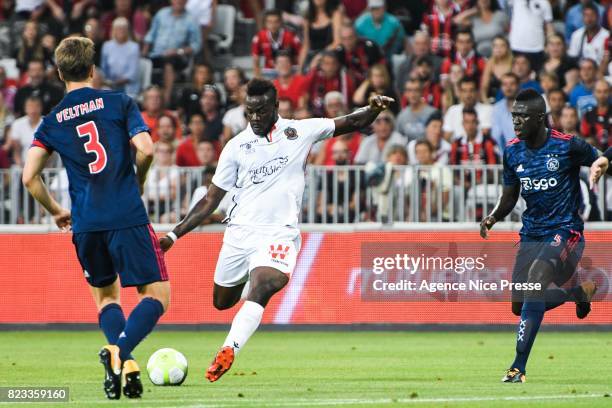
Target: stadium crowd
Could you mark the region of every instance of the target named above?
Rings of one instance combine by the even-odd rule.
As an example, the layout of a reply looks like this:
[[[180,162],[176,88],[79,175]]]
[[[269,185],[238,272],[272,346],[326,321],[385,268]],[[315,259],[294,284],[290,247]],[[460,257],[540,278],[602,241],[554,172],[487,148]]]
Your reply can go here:
[[[301,1],[133,0],[11,0],[1,2],[0,22],[0,169],[23,165],[24,157],[38,123],[64,95],[53,61],[53,49],[65,35],[83,34],[96,43],[97,57],[96,87],[123,91],[137,100],[156,144],[155,163],[146,192],[149,200],[181,204],[156,206],[169,209],[165,216],[184,215],[196,196],[204,193],[223,145],[247,126],[244,112],[245,84],[252,75],[273,79],[279,95],[279,114],[284,118],[335,117],[367,104],[371,94],[383,94],[396,99],[390,110],[383,112],[369,129],[325,141],[314,146],[309,162],[316,165],[343,166],[355,164],[432,166],[439,171],[401,177],[407,184],[426,181],[447,205],[449,200],[465,200],[452,190],[459,181],[470,187],[470,180],[444,176],[451,165],[478,166],[501,164],[505,144],[515,137],[509,108],[520,89],[534,88],[544,96],[548,104],[550,128],[582,137],[602,150],[608,147],[612,113],[610,105],[610,47],[608,27],[612,26],[612,6],[587,0],[433,0],[394,2],[382,0],[305,0]],[[253,17],[258,27],[251,44],[251,67],[220,67],[215,62],[215,21],[220,7],[232,7],[244,18]],[[372,214],[355,214],[355,193],[368,178],[360,180],[351,173],[349,177],[324,184],[339,183],[350,195],[335,198],[350,201],[350,217],[340,222],[368,219]],[[182,182],[180,167],[198,167],[203,172],[202,185],[190,196],[176,197]],[[329,195],[319,203],[316,220],[321,220],[322,211],[335,212]],[[585,216],[590,220],[609,219],[607,208],[595,209]],[[590,192],[584,197],[593,204],[598,199]],[[435,200],[427,200],[434,210],[439,207]]]

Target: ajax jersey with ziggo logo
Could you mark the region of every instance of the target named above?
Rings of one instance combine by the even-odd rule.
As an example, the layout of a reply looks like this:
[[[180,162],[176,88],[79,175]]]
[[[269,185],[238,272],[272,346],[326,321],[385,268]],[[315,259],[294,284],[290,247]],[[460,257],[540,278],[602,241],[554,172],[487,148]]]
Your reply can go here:
[[[516,138],[509,142],[504,152],[503,175],[504,185],[521,185],[521,195],[528,206],[522,217],[523,225],[520,235],[535,236],[544,236],[558,229],[573,229],[582,232],[583,222],[579,215],[579,209],[582,203],[579,175],[581,166],[590,166],[598,156],[597,150],[585,142],[582,138],[561,133],[555,130],[548,129],[546,144],[536,149],[529,149],[524,142]]]
[[[249,126],[228,142],[221,154],[216,171],[212,181],[215,185],[232,194],[232,201],[227,214],[229,224],[234,225],[267,226],[288,226],[297,227],[298,219],[305,183],[304,167],[311,147],[316,142],[333,136],[335,125],[333,119],[321,119],[287,120],[280,117],[267,136],[257,136]]]

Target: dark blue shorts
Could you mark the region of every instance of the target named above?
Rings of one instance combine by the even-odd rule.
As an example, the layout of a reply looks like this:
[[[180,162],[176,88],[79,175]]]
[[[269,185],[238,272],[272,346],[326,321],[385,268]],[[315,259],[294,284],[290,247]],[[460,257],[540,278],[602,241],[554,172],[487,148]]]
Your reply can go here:
[[[167,281],[168,277],[163,254],[151,225],[147,224],[123,229],[103,231],[77,233],[73,234],[73,242],[86,279],[91,286],[102,287],[112,284],[119,274],[122,287],[133,286],[139,286],[159,281]]]
[[[573,230],[556,230],[550,234],[540,237],[534,237],[522,236],[519,249],[517,253],[512,278],[513,282],[518,283],[526,283],[528,280],[528,273],[530,268],[534,261],[539,260],[548,262],[554,267],[554,278],[553,282],[560,287],[570,280],[574,274],[583,254],[585,243],[582,232]],[[517,300],[513,292],[513,300]]]

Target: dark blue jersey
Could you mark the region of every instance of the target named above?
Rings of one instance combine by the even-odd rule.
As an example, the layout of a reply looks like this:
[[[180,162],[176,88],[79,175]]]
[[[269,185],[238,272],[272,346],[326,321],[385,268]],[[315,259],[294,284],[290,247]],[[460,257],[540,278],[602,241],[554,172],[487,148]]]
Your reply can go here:
[[[74,233],[120,229],[145,224],[149,222],[143,202],[140,197],[130,142],[130,138],[141,132],[149,131],[143,120],[135,102],[123,93],[97,90],[90,88],[81,88],[68,93],[58,105],[45,117],[34,135],[33,145],[58,152],[67,171],[69,182],[69,191],[72,202],[72,226]]]
[[[582,232],[583,222],[579,214],[579,208],[582,203],[580,188],[579,172],[581,166],[590,166],[598,156],[598,151],[580,138],[563,134],[554,130],[548,130],[546,143],[538,149],[529,149],[523,140],[514,139],[509,142],[504,152],[503,177],[505,185],[521,184],[521,194],[527,205],[522,217],[523,226],[521,230],[521,235],[538,237],[546,235],[557,229],[571,229]]]

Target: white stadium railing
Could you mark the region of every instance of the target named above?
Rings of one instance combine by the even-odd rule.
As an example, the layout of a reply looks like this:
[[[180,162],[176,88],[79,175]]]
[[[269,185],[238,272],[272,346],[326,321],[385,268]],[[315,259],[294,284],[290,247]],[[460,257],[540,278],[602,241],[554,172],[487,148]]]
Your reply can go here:
[[[493,208],[502,190],[502,166],[396,166],[386,165],[306,166],[306,184],[300,217],[301,224],[316,226],[319,230],[326,225],[343,225],[364,228],[379,226],[390,226],[401,227],[409,224],[430,223],[442,226],[450,224],[467,223],[472,226]],[[186,214],[192,202],[202,197],[212,176],[212,171],[202,168],[158,167],[154,166],[148,178],[143,197],[143,201],[153,224],[175,224]],[[0,224],[49,225],[53,220],[30,195],[21,183],[21,167],[0,170]],[[64,169],[46,168],[43,172],[43,179],[56,199],[64,206],[69,208],[68,178]],[[606,183],[602,179],[596,193],[589,194],[583,181],[584,218],[597,209],[603,217],[605,210]],[[524,205],[521,199],[507,221],[518,222]],[[220,206],[218,220],[222,219],[231,204],[231,192]]]

